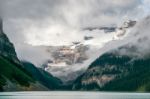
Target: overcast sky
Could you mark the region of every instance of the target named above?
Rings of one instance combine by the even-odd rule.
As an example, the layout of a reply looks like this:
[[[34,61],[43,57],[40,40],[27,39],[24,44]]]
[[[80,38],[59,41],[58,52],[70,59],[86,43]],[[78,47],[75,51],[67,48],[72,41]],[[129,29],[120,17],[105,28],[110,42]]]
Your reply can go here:
[[[4,20],[4,28],[10,39],[14,42],[24,42],[29,43],[35,45],[43,44],[48,45],[57,44],[61,44],[74,40],[81,39],[82,33],[80,33],[80,29],[85,27],[89,27],[110,25],[116,24],[126,19],[137,19],[142,17],[146,15],[145,14],[149,12],[149,0],[0,0],[1,14]]]
[[[128,19],[137,20],[137,21],[142,18],[148,15],[150,11],[150,0],[0,0],[0,15],[3,19],[4,23],[4,30],[10,39],[14,44],[17,50],[20,49],[25,48],[22,44],[26,43],[34,45],[58,45],[67,44],[73,41],[77,41],[83,39],[84,33],[81,29],[87,27],[104,26],[118,24],[119,24]],[[19,53],[23,53],[24,49],[23,51],[19,51]]]

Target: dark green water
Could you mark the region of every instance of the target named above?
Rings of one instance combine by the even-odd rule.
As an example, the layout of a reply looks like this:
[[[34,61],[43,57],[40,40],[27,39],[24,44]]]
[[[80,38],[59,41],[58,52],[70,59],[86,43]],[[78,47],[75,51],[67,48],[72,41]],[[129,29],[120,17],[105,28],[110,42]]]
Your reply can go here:
[[[104,92],[73,92],[57,91],[53,91],[49,92],[1,92],[0,95],[0,99],[150,99],[150,93],[114,93],[108,92],[110,93]]]

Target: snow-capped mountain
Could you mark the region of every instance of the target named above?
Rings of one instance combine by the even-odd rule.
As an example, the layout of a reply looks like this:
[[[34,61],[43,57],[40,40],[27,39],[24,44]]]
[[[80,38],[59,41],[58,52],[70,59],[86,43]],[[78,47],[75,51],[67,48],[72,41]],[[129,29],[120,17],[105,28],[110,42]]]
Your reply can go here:
[[[81,63],[89,57],[86,55],[86,51],[88,50],[88,46],[82,44],[78,44],[78,45],[62,46],[58,47],[58,49],[56,49],[56,50],[52,52],[51,57],[52,55],[52,61],[47,63],[49,64],[48,65],[49,67],[54,66],[65,66],[74,64],[79,63]],[[50,48],[49,50],[51,50]]]
[[[84,90],[91,90],[112,91],[140,91],[142,87],[142,91],[148,91],[150,87],[149,84],[149,78],[150,58],[150,47],[148,46],[150,43],[150,38],[149,34],[150,28],[149,30],[150,22],[150,17],[146,17],[146,18],[139,22],[137,24],[132,30],[128,36],[119,42],[111,42],[101,49],[101,53],[103,48],[108,50],[106,51],[101,54],[99,52],[99,57],[98,57],[90,64],[88,68],[84,74],[77,78],[75,82],[74,81],[73,89]]]
[[[87,64],[91,64],[89,63],[93,61],[92,60],[98,55],[96,55],[99,51],[100,47],[101,49],[103,45],[111,41],[115,41],[120,40],[127,36],[127,35],[132,28],[136,23],[136,21],[135,21],[130,20],[126,21],[120,26],[113,28],[115,27],[106,27],[100,28],[100,31],[101,33],[97,33],[98,32],[97,29],[93,30],[89,30],[91,31],[95,31],[96,33],[87,33],[90,35],[86,35],[83,37],[83,41],[77,42],[78,41],[72,42],[72,45],[66,46],[57,46],[57,49],[53,50],[49,49],[46,51],[50,52],[51,56],[51,57],[50,61],[47,61],[43,66],[44,69],[45,67],[45,70],[60,78],[62,78],[63,82],[65,80],[71,80],[75,78],[83,72],[88,66]],[[75,71],[76,72],[79,71],[80,73],[75,75]],[[100,36],[101,34],[102,33],[106,35]],[[106,39],[101,40],[103,38],[108,38],[105,40]],[[85,31],[87,31],[86,29]],[[67,78],[69,79],[66,79]]]
[[[23,48],[24,52],[28,53],[29,52],[28,49],[32,49],[30,51],[30,54],[22,55],[25,57],[26,55],[26,59],[23,60],[29,59],[27,60],[30,61],[35,64],[39,62],[42,68],[51,73],[55,76],[58,77],[64,81],[69,81],[74,79],[81,74],[88,68],[89,64],[95,60],[99,55],[101,53],[100,50],[103,46],[110,42],[115,42],[124,38],[125,38],[132,29],[132,28],[136,23],[136,21],[127,20],[129,21],[125,21],[122,25],[114,27],[115,26],[110,27],[108,26],[96,28],[85,28],[80,31],[83,32],[84,35],[82,40],[78,41],[74,41],[70,42],[70,45],[54,46],[32,46],[28,45],[27,49]],[[29,56],[33,54],[32,58]],[[35,55],[35,59],[34,57]]]

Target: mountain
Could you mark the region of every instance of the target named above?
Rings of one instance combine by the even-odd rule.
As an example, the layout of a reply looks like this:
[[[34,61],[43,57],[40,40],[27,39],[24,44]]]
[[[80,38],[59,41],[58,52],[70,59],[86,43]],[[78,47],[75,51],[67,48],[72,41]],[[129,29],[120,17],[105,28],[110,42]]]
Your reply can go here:
[[[139,91],[146,92],[150,91],[150,79],[149,77],[150,73],[149,68],[150,70],[150,47],[148,46],[150,42],[149,38],[149,34],[150,28],[149,30],[150,22],[150,17],[147,17],[138,24],[130,34],[130,35],[120,42],[123,45],[118,45],[118,47],[110,50],[111,51],[106,52],[98,57],[95,61],[93,61],[87,70],[81,76],[77,78],[73,84],[72,90],[92,90],[111,91]],[[113,44],[109,44],[111,45],[110,48]]]
[[[3,24],[1,19],[0,21],[0,91],[29,91],[33,90],[37,91],[39,90],[43,91],[52,90],[59,87],[57,86],[60,82],[61,84],[61,81],[41,69],[39,69],[35,67],[31,64],[27,63],[23,63],[19,60],[15,51],[15,49],[13,45],[9,40],[8,38],[3,31]]]
[[[23,68],[23,67],[17,57],[16,54],[13,44],[9,41],[8,37],[3,33],[3,27],[2,20],[0,20],[0,88],[1,92],[3,90],[21,90],[21,87],[23,87],[27,89],[27,86],[29,89],[30,83],[34,83],[34,80],[30,74],[24,69]],[[22,89],[23,91],[23,88]]]
[[[92,31],[94,32],[90,34],[87,33],[83,38],[83,41],[80,42],[76,41],[71,43],[73,43],[72,45],[56,46],[47,47],[46,50],[49,54],[49,56],[51,56],[48,61],[43,64],[43,68],[47,71],[51,73],[59,78],[64,82],[72,81],[76,79],[76,77],[83,73],[88,66],[85,66],[85,65],[90,63],[92,59],[94,59],[96,55],[92,53],[97,53],[99,49],[103,46],[102,43],[102,42],[104,43],[116,40],[116,41],[121,39],[125,37],[132,28],[133,27],[135,26],[136,22],[137,21],[127,20],[121,26],[115,27],[108,27],[92,28],[92,30],[87,28],[84,29],[84,31]],[[97,35],[101,33],[102,34],[103,32],[106,37],[106,41],[101,41],[101,38],[105,39],[105,37],[101,37],[100,35]],[[99,30],[99,33],[93,33],[97,30]],[[96,43],[98,44],[93,44]],[[108,35],[108,39],[107,37]],[[75,68],[77,69],[74,69]],[[81,69],[78,69],[79,68]]]
[[[48,51],[50,57],[49,57],[48,61],[43,64],[42,67],[45,70],[50,73],[51,73],[56,76],[60,78],[61,80],[66,81],[71,80],[69,79],[73,79],[75,78],[70,76],[74,75],[75,76],[73,73],[73,71],[69,71],[68,70],[66,71],[67,68],[73,67],[73,65],[80,64],[84,64],[82,63],[90,57],[86,54],[86,51],[88,51],[88,46],[81,44],[75,44],[66,46],[61,46],[53,47],[55,46],[47,47],[47,51]],[[70,72],[70,75],[69,75],[65,73],[69,73]],[[53,50],[54,49],[56,50]],[[65,71],[67,72],[64,72]]]
[[[33,46],[28,44],[27,43],[25,47],[20,46],[16,48],[22,48],[18,50],[17,49],[18,56],[19,54],[21,58],[25,58],[23,60],[29,61],[36,65],[36,66],[40,66],[41,68],[62,80],[64,82],[71,82],[74,80],[86,70],[90,63],[94,61],[98,56],[99,50],[100,49],[106,44],[109,42],[117,41],[123,39],[128,33],[136,23],[136,21],[135,21],[130,20],[126,21],[121,25],[114,27],[104,26],[106,27],[94,28],[92,31],[85,29],[81,31],[84,34],[81,41],[73,41],[69,43],[71,44],[65,45],[52,45],[48,46],[44,45],[38,46]],[[31,56],[32,54],[32,58]]]
[[[31,63],[27,62],[22,62],[24,66],[24,68],[32,74],[34,79],[35,79],[43,85],[50,89],[51,90],[57,90],[62,84],[61,80],[60,80],[57,78],[52,76],[52,75],[41,68],[38,68]]]
[[[0,55],[1,55],[6,58],[10,60],[11,61],[16,62],[14,63],[19,64],[20,63],[18,58],[17,57],[13,44],[9,41],[8,37],[4,34],[3,29],[3,23],[1,18],[0,21]]]
[[[85,73],[76,80],[74,86],[73,84],[73,89],[82,90],[93,90],[112,91],[149,91],[150,87],[150,77],[149,79],[150,71],[149,73],[150,65],[150,57],[146,59],[138,59],[132,60],[134,59],[128,56],[116,55],[117,54],[112,52],[110,53],[106,53],[93,62]]]
[[[150,89],[149,68],[150,70],[150,55],[149,48],[150,40],[149,35],[150,17],[148,17],[138,24],[134,28],[132,32],[130,30],[130,35],[124,36],[129,33],[130,28],[134,26],[136,22],[132,21],[125,22],[121,27],[113,28],[106,27],[100,28],[109,34],[115,33],[114,39],[111,34],[110,41],[113,41],[105,44],[107,46],[95,47],[95,45],[90,45],[94,42],[98,40],[95,35],[89,36],[84,36],[84,42],[74,42],[73,45],[59,46],[40,46],[40,50],[44,50],[48,57],[40,68],[38,68],[29,62],[21,62],[18,58],[13,45],[3,31],[3,27],[2,20],[0,20],[0,91],[7,91],[44,90],[90,90],[113,91],[149,91]],[[101,56],[99,52],[100,48],[105,52]],[[100,56],[91,63],[91,62],[98,55]],[[65,82],[63,82],[56,77],[56,75]],[[41,55],[37,54],[38,58]],[[92,40],[92,43],[88,42]],[[97,54],[93,54],[94,51]],[[88,67],[86,71],[85,67]],[[117,41],[119,38],[119,42]],[[53,75],[49,74],[52,73]]]

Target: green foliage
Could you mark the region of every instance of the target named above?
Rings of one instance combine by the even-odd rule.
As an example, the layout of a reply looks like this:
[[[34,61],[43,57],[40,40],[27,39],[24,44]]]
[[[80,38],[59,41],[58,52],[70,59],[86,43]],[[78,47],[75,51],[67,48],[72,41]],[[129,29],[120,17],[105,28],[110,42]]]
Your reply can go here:
[[[35,79],[40,82],[40,83],[44,85],[50,89],[52,90],[57,89],[59,88],[62,83],[61,80],[60,80],[57,78],[52,76],[52,75],[45,71],[40,68],[35,67],[34,65],[28,62],[23,62],[24,66],[24,67],[27,71],[31,73],[34,78]]]
[[[128,72],[130,73],[126,76],[115,80],[107,84],[102,90],[117,91],[150,91],[150,70],[149,72],[150,68],[150,59],[147,59],[143,60],[136,60],[132,63],[132,67],[133,67],[131,71]],[[130,63],[129,65],[131,65]]]
[[[127,56],[122,56],[124,57],[120,56],[117,56],[111,53],[107,53],[103,55],[96,59],[89,67],[90,68],[97,66],[111,65],[114,65],[125,66],[127,62],[128,63],[131,59],[131,58]]]
[[[133,59],[127,56],[118,56],[114,54],[108,53],[106,53],[97,59],[93,62],[85,73],[81,76],[74,82],[74,86],[72,86],[76,88],[73,88],[79,90],[77,89],[83,90],[81,89],[90,90],[94,90],[95,88],[95,86],[98,90],[105,91],[146,91],[146,92],[150,91],[150,58],[145,59],[141,59],[131,60]],[[117,77],[113,80],[108,83],[102,87],[99,87],[97,83],[97,88],[95,84],[96,83],[92,83],[87,85],[86,86],[81,84],[82,79],[86,77],[88,76],[89,78],[93,76],[93,75],[88,75],[92,72],[88,72],[88,71],[93,69],[94,68],[102,68],[98,71],[100,72],[95,74],[94,76],[109,75],[117,75]],[[115,69],[109,69],[112,65]]]
[[[17,85],[17,83],[23,86],[29,86],[30,84],[30,82],[34,82],[33,78],[25,72],[21,70],[24,68],[21,69],[17,67],[19,66],[17,66],[11,62],[4,58],[0,56],[0,86],[3,87],[1,86],[5,85],[6,81],[5,79],[11,80],[9,81],[16,83]]]
[[[1,88],[5,85],[6,81],[0,74],[0,91],[3,91],[3,88]]]

